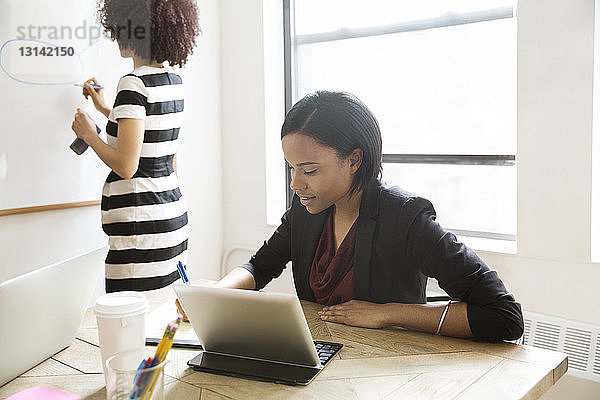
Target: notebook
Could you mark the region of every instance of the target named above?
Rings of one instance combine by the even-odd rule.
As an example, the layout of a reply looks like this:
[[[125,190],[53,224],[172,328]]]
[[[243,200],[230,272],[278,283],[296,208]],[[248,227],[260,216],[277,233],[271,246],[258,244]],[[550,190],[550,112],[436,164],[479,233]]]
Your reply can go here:
[[[188,361],[188,365],[196,370],[251,379],[294,385],[307,385],[326,367],[328,363],[342,348],[342,344],[327,342],[313,342],[300,302],[295,295],[176,284],[173,287],[204,349],[195,357]]]
[[[104,261],[108,248],[105,246],[80,256],[39,269],[0,283],[0,360],[4,360],[0,369],[0,386],[18,376],[71,344],[80,325],[85,311],[88,306],[104,267]]]

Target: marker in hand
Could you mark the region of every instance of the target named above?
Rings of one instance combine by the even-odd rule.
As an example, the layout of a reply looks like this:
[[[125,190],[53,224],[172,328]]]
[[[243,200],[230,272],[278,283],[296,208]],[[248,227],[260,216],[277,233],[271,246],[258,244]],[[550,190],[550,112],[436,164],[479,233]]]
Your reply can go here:
[[[69,147],[77,154],[80,155],[87,150],[89,146],[82,139],[76,138]],[[104,89],[104,86],[88,81],[87,83],[96,90]],[[85,84],[75,83],[74,86],[86,88]],[[96,129],[99,135],[101,133],[100,129],[96,124]]]
[[[103,89],[104,89],[104,86],[93,83],[89,83],[91,87],[98,90]],[[80,87],[85,88],[85,86],[86,85],[77,83],[73,85],[76,86]]]

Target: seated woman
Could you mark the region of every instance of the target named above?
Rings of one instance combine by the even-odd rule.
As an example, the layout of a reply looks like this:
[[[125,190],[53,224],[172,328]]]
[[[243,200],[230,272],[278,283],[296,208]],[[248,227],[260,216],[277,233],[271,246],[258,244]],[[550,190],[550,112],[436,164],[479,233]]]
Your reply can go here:
[[[321,320],[371,328],[394,326],[421,331],[480,340],[515,340],[523,334],[523,322],[521,308],[499,278],[475,253],[437,223],[434,208],[429,201],[396,187],[385,186],[379,179],[382,167],[382,140],[377,120],[361,101],[349,93],[320,91],[303,97],[287,114],[281,132],[283,151],[291,171],[291,189],[296,192],[291,208],[282,216],[282,223],[248,263],[235,269],[218,282],[216,286],[259,290],[280,275],[288,262],[292,261],[294,283],[299,298],[326,305],[319,313]],[[456,302],[440,304],[427,304],[425,293],[427,277],[433,277]]]

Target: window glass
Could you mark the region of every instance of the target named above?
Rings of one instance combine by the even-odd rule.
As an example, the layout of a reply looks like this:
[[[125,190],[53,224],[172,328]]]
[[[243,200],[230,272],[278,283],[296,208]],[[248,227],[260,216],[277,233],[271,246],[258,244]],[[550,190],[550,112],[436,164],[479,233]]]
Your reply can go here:
[[[298,46],[297,59],[296,100],[317,89],[342,90],[355,94],[369,106],[379,120],[383,137],[384,153],[443,154],[516,154],[516,62],[514,22],[511,18],[495,21],[387,35],[310,44]]]
[[[292,101],[296,102],[306,94],[318,90],[338,90],[352,92],[369,106],[380,123],[383,139],[383,153],[391,155],[516,155],[516,19],[511,18],[514,0],[436,0],[422,1],[372,0],[292,0],[291,43]],[[435,206],[440,223],[445,227],[473,237],[514,241],[516,233],[516,166],[407,163],[385,162],[383,179],[388,183],[428,198]]]
[[[516,167],[498,166],[464,165],[386,164],[383,168],[383,179],[386,183],[399,186],[403,189],[426,198],[432,202],[436,210],[438,222],[447,229],[453,229],[484,232],[510,236],[516,234]]]

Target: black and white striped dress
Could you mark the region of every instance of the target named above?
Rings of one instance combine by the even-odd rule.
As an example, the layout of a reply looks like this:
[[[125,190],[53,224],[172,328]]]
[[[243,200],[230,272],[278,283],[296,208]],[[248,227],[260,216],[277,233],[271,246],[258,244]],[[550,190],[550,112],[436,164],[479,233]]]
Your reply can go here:
[[[182,122],[184,98],[182,80],[170,67],[161,68],[142,66],[120,79],[114,106],[110,114],[107,126],[108,144],[116,148],[118,120],[122,118],[145,119],[145,129],[138,170],[131,179],[123,179],[112,170],[104,183],[102,198],[102,228],[109,237],[109,250],[106,260],[106,292],[127,290],[150,290],[163,287],[178,279],[177,261],[186,263],[188,239],[188,222],[187,207],[179,188],[178,179],[173,167],[173,159],[176,152],[179,132]]]

